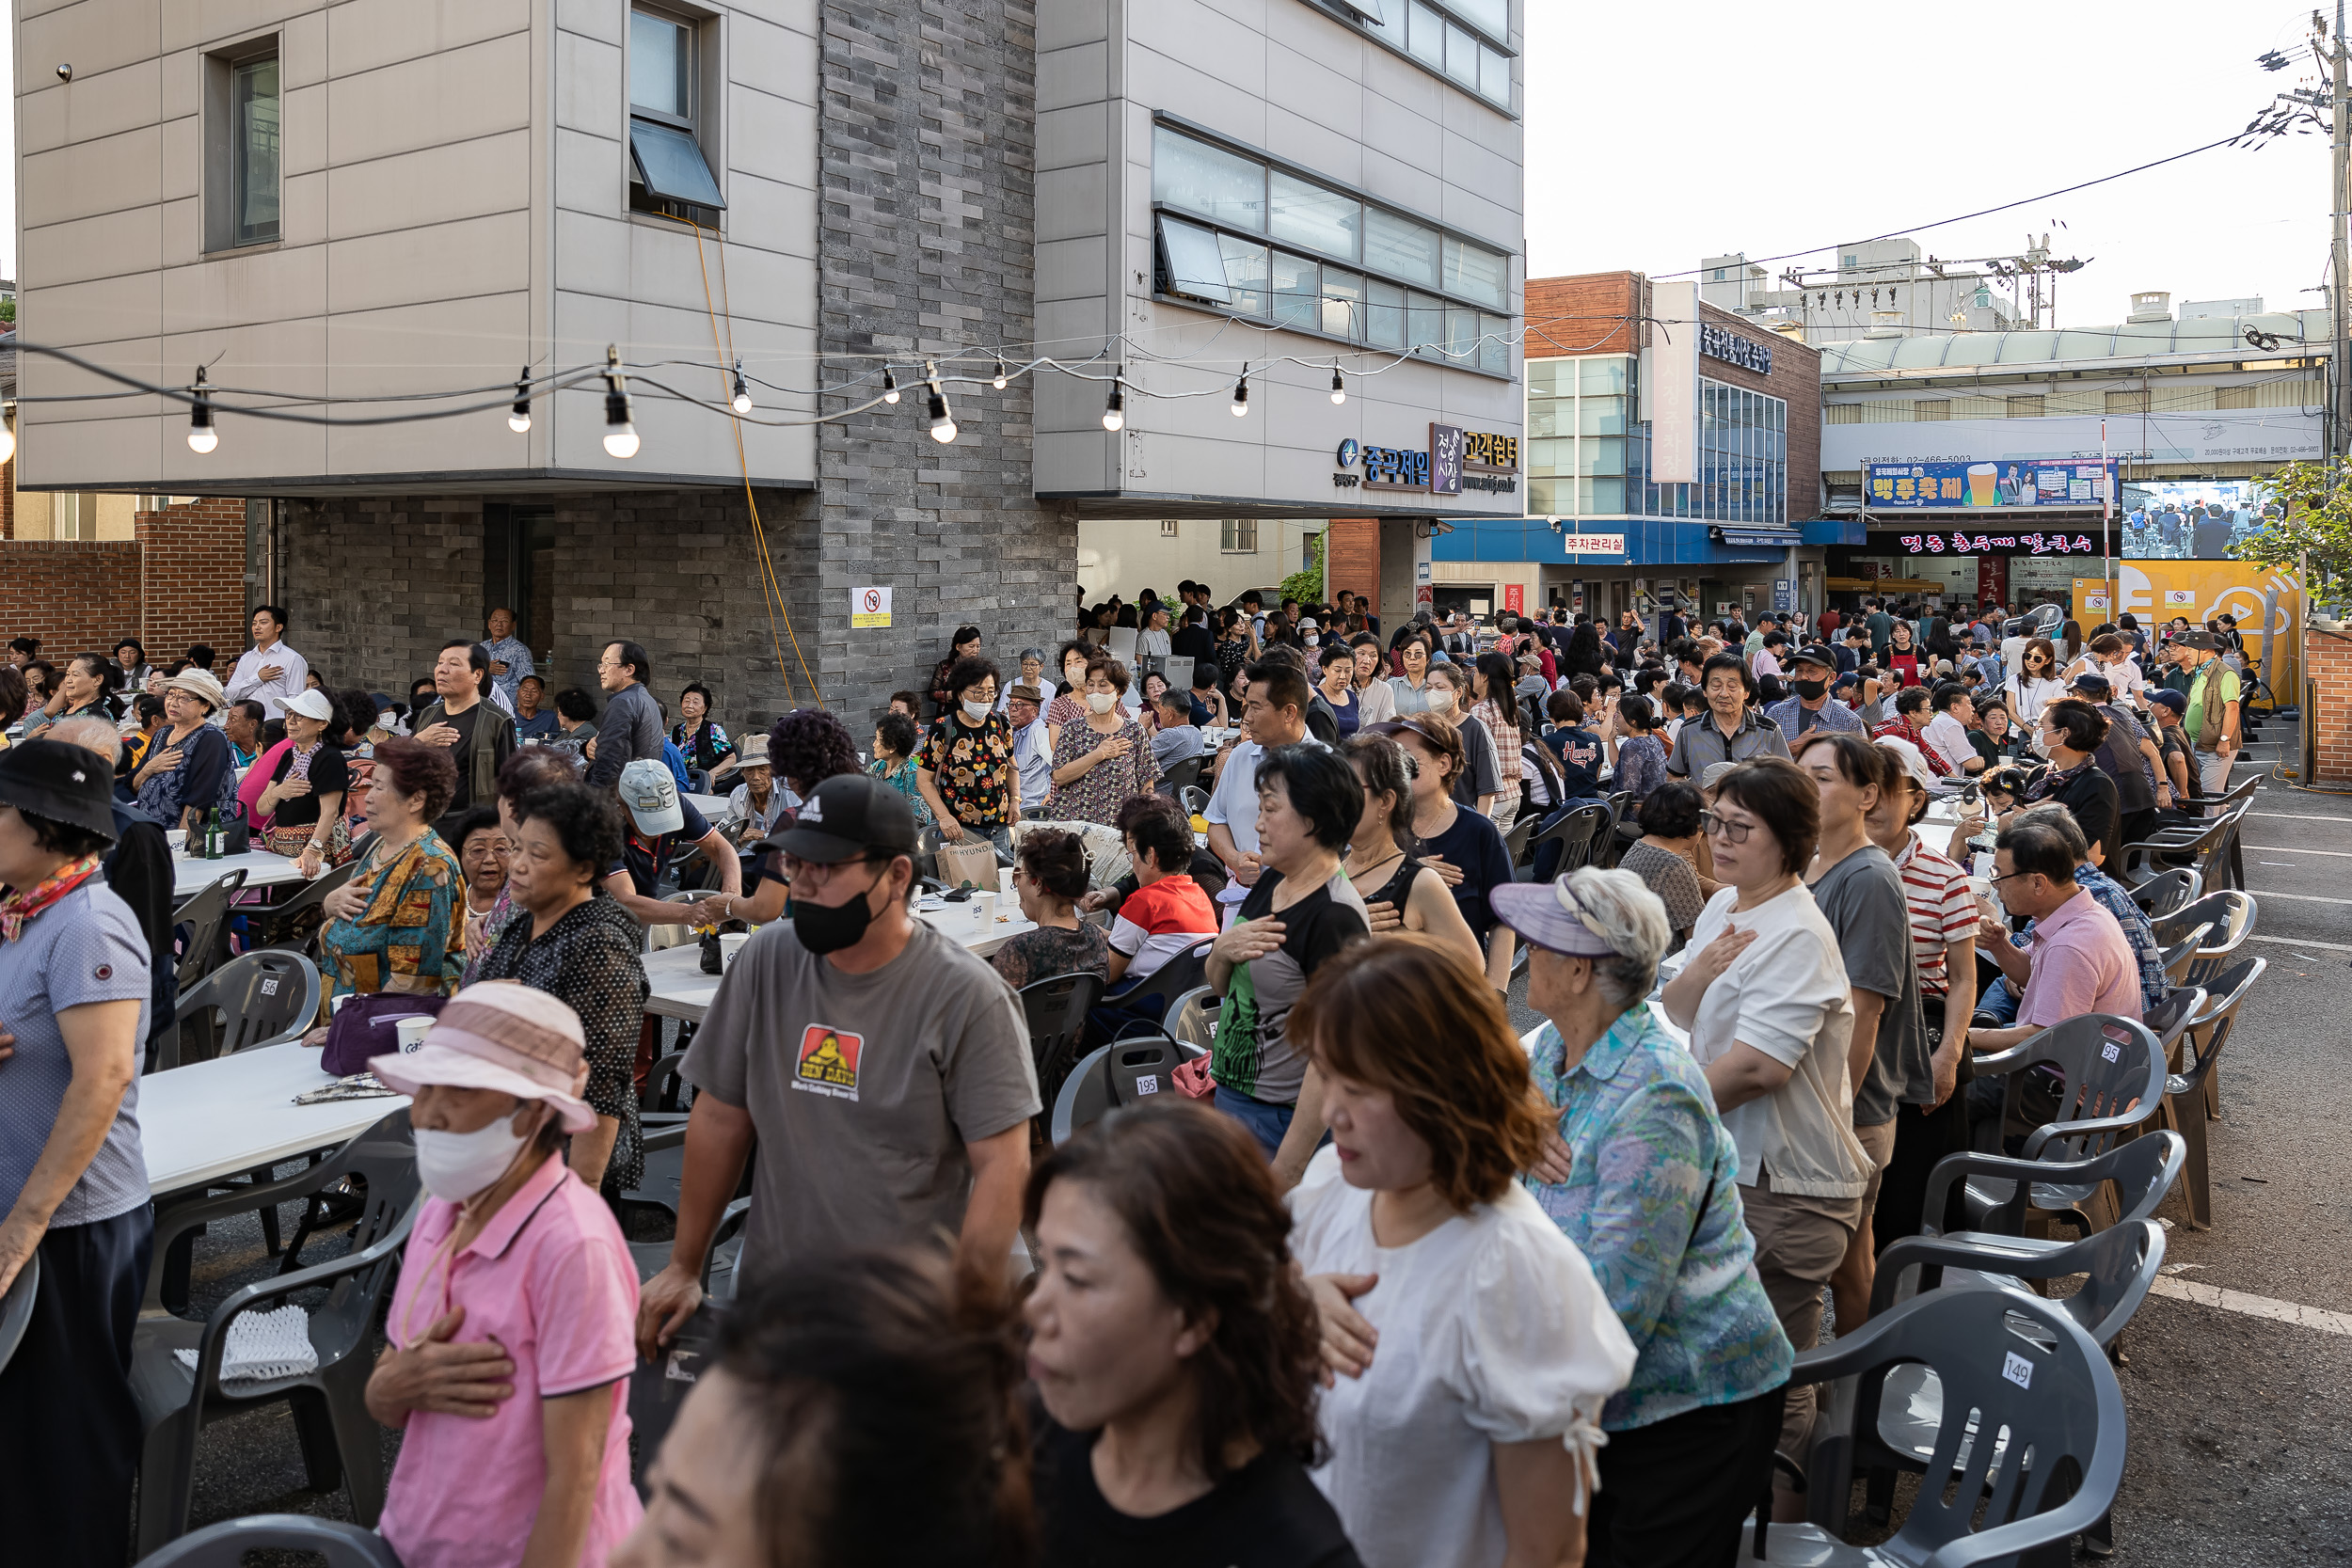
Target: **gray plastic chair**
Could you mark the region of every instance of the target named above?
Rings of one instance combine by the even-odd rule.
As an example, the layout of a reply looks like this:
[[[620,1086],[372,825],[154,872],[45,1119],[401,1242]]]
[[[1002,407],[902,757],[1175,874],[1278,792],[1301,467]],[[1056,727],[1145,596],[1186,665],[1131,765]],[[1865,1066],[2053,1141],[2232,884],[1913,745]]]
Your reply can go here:
[[[2178,868],[2153,878],[2129,891],[2133,899],[2153,921],[2175,913],[2198,898],[2201,891],[2201,880],[2193,869]]]
[[[304,917],[320,910],[326,896],[350,881],[359,869],[361,856],[356,844],[353,859],[339,866],[328,868],[281,904],[259,910],[244,910],[255,947],[315,953],[318,930],[325,925],[323,916],[313,928],[303,930]]]
[[[2048,1027],[2010,1049],[1975,1058],[1976,1077],[2008,1075],[2002,1129],[2025,1129],[2023,1159],[2081,1159],[2106,1150],[2122,1131],[2139,1126],[2159,1110],[2167,1060],[2157,1037],[2143,1022],[2112,1015],[2088,1014]],[[2028,1071],[2041,1067],[2055,1068],[2064,1080],[2054,1115],[2039,1126],[2022,1119],[2022,1093]]]
[[[1021,988],[1019,994],[1025,1017],[1040,1093],[1049,1104],[1078,1054],[1089,1014],[1104,999],[1104,980],[1101,974],[1083,972],[1048,977]]]
[[[1166,1032],[1180,1042],[1196,1047],[1205,1052],[1213,1048],[1216,1022],[1222,1001],[1212,988],[1201,986],[1188,991],[1171,1003],[1168,1010]]]
[[[230,911],[230,896],[244,885],[247,872],[241,868],[229,871],[180,904],[172,912],[173,927],[188,927],[188,935],[175,965],[177,984],[184,992],[216,966],[224,951],[226,925]]]
[[[373,1527],[383,1506],[385,1484],[378,1427],[364,1406],[364,1388],[373,1367],[376,1314],[392,1283],[398,1256],[414,1221],[420,1189],[407,1111],[404,1108],[383,1118],[324,1163],[280,1181],[175,1205],[155,1219],[153,1251],[159,1265],[176,1239],[203,1224],[269,1203],[308,1196],[347,1178],[365,1187],[365,1199],[346,1255],[233,1291],[201,1323],[164,1313],[160,1299],[162,1267],[151,1268],[147,1306],[135,1330],[131,1384],[145,1433],[138,1494],[137,1549],[150,1554],[186,1529],[197,1442],[204,1424],[276,1402],[291,1404],[312,1490],[344,1486],[355,1520]],[[218,1373],[228,1331],[237,1316],[322,1286],[329,1291],[324,1304],[309,1313],[309,1333],[319,1358],[316,1370],[296,1377],[223,1384]],[[198,1351],[193,1372],[172,1354],[183,1348]]]
[[[1958,1568],[1965,1562],[2014,1562],[2094,1528],[2113,1504],[2125,1457],[2125,1417],[2120,1387],[2102,1348],[2059,1306],[2022,1292],[1938,1290],[1925,1293],[1830,1344],[1798,1355],[1791,1384],[1853,1381],[1835,1396],[1852,1416],[1849,1427],[1820,1431],[1808,1457],[1808,1525],[1769,1525],[1769,1493],[1740,1561],[1825,1568]],[[1940,1379],[1944,1403],[1925,1473],[1953,1478],[1954,1484],[1922,1487],[1896,1535],[1876,1546],[1851,1546],[1837,1537],[1850,1504],[1854,1450],[1845,1433],[1875,1431],[1889,1374],[1904,1366],[1926,1366]]]
[[[0,1297],[0,1370],[5,1369],[26,1332],[38,1294],[40,1268],[37,1250],[19,1271],[7,1294]]]
[[[1533,863],[1545,844],[1557,842],[1561,847],[1561,859],[1550,874],[1554,877],[1589,863],[1600,835],[1610,831],[1612,814],[1604,802],[1594,801],[1577,806],[1539,832],[1527,843],[1529,864],[1518,869],[1526,874],[1518,879],[1534,880]]]
[[[1068,1141],[1074,1132],[1123,1104],[1135,1102],[1132,1098],[1121,1099],[1120,1076],[1111,1061],[1114,1049],[1175,1047],[1175,1061],[1152,1065],[1173,1067],[1183,1060],[1208,1054],[1202,1048],[1155,1036],[1121,1040],[1117,1047],[1101,1047],[1080,1059],[1063,1084],[1053,1106],[1050,1133],[1056,1146]],[[1165,1082],[1156,1086],[1152,1093],[1175,1092]],[[1132,1077],[1136,1069],[1131,1064],[1127,1076]]]
[[[180,994],[174,1029],[165,1045],[156,1071],[180,1066],[183,1037],[196,1020],[208,1012],[219,1014],[216,1056],[295,1040],[311,1026],[319,1008],[322,984],[318,969],[305,955],[289,951],[263,948],[231,959]]]
[[[225,1520],[178,1539],[140,1560],[135,1568],[242,1568],[247,1552],[280,1550],[314,1554],[324,1559],[327,1568],[403,1568],[389,1544],[373,1531],[348,1523],[302,1514],[269,1513]]]
[[[1211,791],[1194,784],[1178,789],[1175,796],[1188,816],[1205,815],[1211,799]]]
[[[2200,945],[2212,928],[2208,926],[2198,926],[2186,932],[2179,942],[2161,945],[2159,958],[2168,985],[2177,988],[2185,985],[2190,967],[2198,956]]]
[[[2217,1062],[2232,1032],[2239,1006],[2268,964],[2265,958],[2243,958],[2211,978],[2214,994],[2189,1022],[2185,1035],[2188,1044],[2181,1072],[2167,1076],[2165,1119],[2186,1142],[2185,1198],[2192,1229],[2211,1228],[2212,1215],[2207,1123],[2219,1116],[2213,1088]]]
[[[2260,909],[2255,895],[2230,889],[2218,896],[2226,900],[2227,921],[2217,921],[2188,970],[2186,983],[2213,990],[2210,979],[2231,965],[2256,929]]]
[[[1900,1238],[1880,1256],[1873,1295],[1873,1316],[1907,1298],[1899,1284],[1914,1269],[1942,1275],[1939,1289],[2030,1292],[2026,1282],[2085,1277],[2077,1292],[2048,1302],[2080,1325],[2096,1344],[2111,1348],[2158,1277],[2166,1251],[2166,1231],[2153,1220],[2137,1220],[2055,1251],[2026,1257],[1936,1238]],[[1895,1369],[1884,1378],[1875,1430],[1856,1433],[1839,1396],[1851,1391],[1851,1385],[1840,1385],[1826,1409],[1824,1429],[1851,1443],[1855,1467],[1865,1470],[1867,1518],[1881,1524],[1890,1515],[1898,1470],[1924,1472],[1934,1451],[1943,1400],[1940,1379],[1931,1368],[1916,1363]],[[2085,1531],[2091,1543],[2111,1547],[2111,1520],[2104,1517]]]
[[[1205,761],[1202,756],[1193,756],[1172,765],[1168,770],[1162,782],[1163,790],[1172,798],[1181,800],[1183,791],[1197,787],[1197,782]]]
[[[2111,1185],[2116,1225],[2151,1219],[2180,1175],[2187,1149],[2179,1132],[2155,1130],[2097,1156],[2080,1161],[2026,1160],[1972,1152],[1947,1155],[1931,1171],[1923,1206],[1924,1234],[1977,1245],[1995,1245],[2006,1254],[2024,1256],[2056,1250],[2069,1243],[2052,1237],[2026,1235],[2023,1227],[2027,1207],[2069,1220],[2080,1236],[2094,1231],[2083,1209],[2102,1188]],[[1936,1227],[1954,1184],[1965,1181],[1971,1220],[1969,1229],[1940,1233]],[[1997,1200],[1980,1208],[1984,1197]]]

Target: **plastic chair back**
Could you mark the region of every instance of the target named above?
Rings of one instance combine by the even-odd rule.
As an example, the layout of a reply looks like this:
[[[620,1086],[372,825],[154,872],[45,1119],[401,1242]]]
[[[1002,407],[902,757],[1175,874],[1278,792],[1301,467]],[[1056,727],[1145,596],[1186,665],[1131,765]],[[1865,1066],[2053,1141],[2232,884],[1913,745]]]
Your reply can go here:
[[[1899,1277],[1915,1265],[1921,1267],[1920,1291],[1935,1288],[1932,1276],[1955,1267],[1977,1276],[1968,1283],[2021,1290],[2026,1283],[2082,1277],[2085,1283],[2073,1294],[2052,1300],[2103,1347],[2110,1345],[2125,1327],[2159,1275],[2166,1252],[2166,1233],[2161,1224],[2146,1217],[2124,1221],[2068,1245],[2052,1250],[2024,1254],[1994,1244],[1916,1236],[1897,1239],[1880,1255],[1872,1306],[1874,1315],[1902,1298]]]
[[[2209,979],[2224,970],[2253,934],[2258,922],[2259,907],[2255,895],[2233,888],[2214,896],[2222,900],[2223,916],[2206,937],[2188,971],[2188,982],[2215,990]]]
[[[1041,1095],[1050,1103],[1075,1055],[1090,1010],[1102,1001],[1104,983],[1103,975],[1089,971],[1041,979],[1021,989],[1020,995],[1025,1016]]]
[[[1111,1045],[1106,1072],[1109,1096],[1117,1105],[1131,1105],[1159,1095],[1177,1093],[1171,1075],[1185,1054],[1181,1045],[1170,1037],[1121,1038]]]
[[[221,955],[224,930],[230,908],[230,895],[243,886],[247,873],[241,868],[230,870],[178,906],[171,916],[175,927],[187,927],[188,934],[176,965],[176,981],[183,992],[215,968]]]
[[[1534,813],[1523,811],[1515,821],[1502,840],[1510,864],[1516,866],[1524,863],[1530,851],[1530,844],[1539,820]]]
[[[1075,1131],[1106,1114],[1114,1106],[1109,1092],[1107,1069],[1110,1047],[1098,1048],[1079,1060],[1065,1077],[1055,1097],[1048,1134],[1056,1145],[1067,1142]]]
[[[1156,998],[1162,1005],[1162,1016],[1166,1017],[1167,1004],[1204,984],[1206,961],[1215,936],[1203,936],[1185,951],[1173,956],[1145,978],[1118,991],[1106,992],[1101,999],[1104,1006],[1138,1011],[1138,1004]]]
[[[2028,1136],[2022,1153],[2025,1159],[2081,1160],[2106,1151],[2122,1130],[2137,1127],[2154,1116],[2161,1106],[2167,1060],[2156,1036],[2142,1022],[2111,1015],[2087,1014],[2051,1026],[2009,1050],[1979,1057],[1974,1067],[1979,1076],[2009,1073],[2008,1111],[2016,1115],[2026,1070],[2039,1067],[2054,1067],[2065,1080],[2054,1117]]]
[[[2174,914],[2198,898],[2201,890],[2201,879],[2194,869],[2177,868],[2152,878],[2130,891],[2131,897],[2153,922]]]
[[[1181,800],[1183,790],[1195,787],[1203,764],[1203,758],[1196,755],[1174,764],[1167,769],[1162,781],[1162,790]]]
[[[350,1523],[305,1514],[273,1513],[225,1520],[178,1539],[142,1559],[135,1568],[241,1568],[249,1551],[279,1550],[314,1554],[324,1559],[327,1568],[403,1568],[398,1558],[383,1536]]]
[[[312,1023],[318,1011],[323,981],[316,967],[301,953],[265,948],[242,955],[210,974],[178,998],[176,1032],[186,1030],[208,1011],[219,1013],[218,1056],[284,1043],[299,1037]],[[175,1067],[182,1053],[175,1037],[170,1060],[158,1065]]]
[[[1166,1033],[1180,1042],[1206,1052],[1214,1046],[1215,1022],[1221,1001],[1213,989],[1202,985],[1176,999],[1167,1010]]]
[[[1204,816],[1211,800],[1210,792],[1193,784],[1180,788],[1176,792],[1176,796],[1187,816]]]
[[[1530,854],[1546,842],[1556,842],[1561,846],[1562,855],[1554,876],[1589,863],[1594,846],[1599,834],[1608,829],[1611,814],[1606,804],[1596,802],[1577,807],[1536,834],[1529,845]]]
[[[247,912],[248,922],[259,947],[309,951],[315,946],[316,931],[306,933],[298,942],[293,939],[305,915],[321,908],[326,895],[349,882],[359,869],[360,856],[357,844],[353,859],[339,866],[328,868],[280,905]]]
[[[2207,992],[2197,987],[2175,987],[2168,991],[2157,1006],[2145,1014],[2142,1022],[2156,1038],[2168,1063],[2171,1058],[2172,1049],[2205,1005]]]

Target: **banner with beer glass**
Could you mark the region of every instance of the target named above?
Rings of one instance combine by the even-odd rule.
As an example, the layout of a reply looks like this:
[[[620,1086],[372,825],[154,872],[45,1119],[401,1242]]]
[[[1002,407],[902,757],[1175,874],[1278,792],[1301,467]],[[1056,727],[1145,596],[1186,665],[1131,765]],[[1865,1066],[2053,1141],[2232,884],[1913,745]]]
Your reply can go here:
[[[1867,506],[1873,511],[1902,509],[1949,510],[1954,508],[1994,510],[2096,506],[2111,493],[2116,463],[2093,459],[2004,460],[1997,462],[1874,463],[1867,465]]]

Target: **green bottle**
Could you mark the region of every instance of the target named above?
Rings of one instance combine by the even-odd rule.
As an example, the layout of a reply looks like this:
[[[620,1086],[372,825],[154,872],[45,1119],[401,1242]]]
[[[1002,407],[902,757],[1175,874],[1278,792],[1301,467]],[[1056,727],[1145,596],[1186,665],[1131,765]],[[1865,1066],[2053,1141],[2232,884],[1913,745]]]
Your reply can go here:
[[[223,859],[225,854],[225,832],[221,823],[218,808],[208,812],[204,836],[204,858],[212,860]]]

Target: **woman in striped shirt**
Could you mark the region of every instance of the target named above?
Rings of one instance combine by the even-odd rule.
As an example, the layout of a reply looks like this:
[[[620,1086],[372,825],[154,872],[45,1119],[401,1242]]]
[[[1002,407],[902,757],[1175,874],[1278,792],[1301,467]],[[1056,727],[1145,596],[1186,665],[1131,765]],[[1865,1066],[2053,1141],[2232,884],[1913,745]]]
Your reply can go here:
[[[1932,1047],[1937,1101],[1932,1106],[1899,1105],[1894,1153],[1883,1178],[1872,1218],[1872,1238],[1880,1251],[1898,1237],[1919,1233],[1929,1178],[1939,1159],[1968,1148],[1964,1097],[1955,1093],[1978,988],[1974,942],[1978,916],[1974,895],[1962,868],[1912,832],[1928,809],[1931,771],[1916,747],[1879,741],[1901,762],[1895,788],[1884,790],[1865,821],[1867,836],[1892,859],[1901,881],[1909,916],[1925,1025]],[[1949,1228],[1938,1215],[1938,1229]]]

